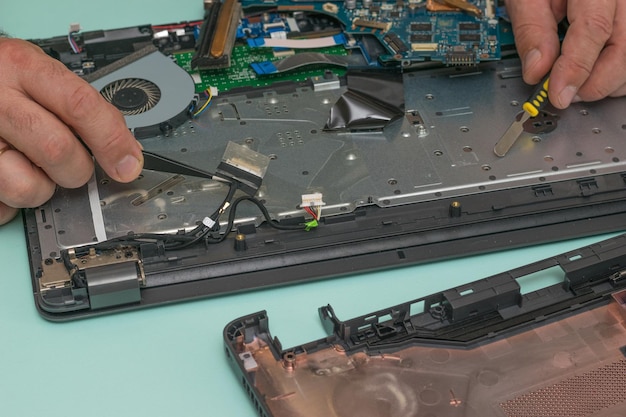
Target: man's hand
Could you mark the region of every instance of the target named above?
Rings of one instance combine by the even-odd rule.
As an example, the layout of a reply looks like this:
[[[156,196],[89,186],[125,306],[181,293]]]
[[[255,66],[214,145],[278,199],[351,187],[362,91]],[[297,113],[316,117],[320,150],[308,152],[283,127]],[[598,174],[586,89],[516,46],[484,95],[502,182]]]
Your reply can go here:
[[[552,104],[558,108],[566,108],[574,101],[595,101],[609,96],[613,97],[626,95],[626,0],[506,0],[507,11],[512,21],[517,48],[522,61],[524,80],[530,84],[536,84],[550,71],[549,97]],[[560,48],[556,25],[567,16],[570,25]]]
[[[15,216],[19,208],[38,206],[48,200],[54,192],[57,184],[64,187],[73,188],[81,186],[89,180],[93,172],[93,159],[77,138],[79,136],[108,175],[116,181],[127,182],[134,180],[141,172],[143,161],[141,147],[126,127],[123,117],[117,109],[106,101],[87,83],[65,68],[63,64],[49,57],[39,48],[25,41],[0,37],[0,224],[6,223]]]

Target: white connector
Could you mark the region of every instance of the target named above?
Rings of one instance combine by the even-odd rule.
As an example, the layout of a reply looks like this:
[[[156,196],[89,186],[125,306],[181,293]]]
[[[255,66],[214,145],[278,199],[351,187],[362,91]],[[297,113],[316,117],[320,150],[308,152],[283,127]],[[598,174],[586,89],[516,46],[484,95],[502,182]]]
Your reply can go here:
[[[301,207],[320,207],[326,204],[323,201],[323,197],[322,193],[313,193],[311,194],[303,194],[301,198],[302,198]]]
[[[202,221],[203,224],[210,229],[217,223],[209,217],[207,215]]]

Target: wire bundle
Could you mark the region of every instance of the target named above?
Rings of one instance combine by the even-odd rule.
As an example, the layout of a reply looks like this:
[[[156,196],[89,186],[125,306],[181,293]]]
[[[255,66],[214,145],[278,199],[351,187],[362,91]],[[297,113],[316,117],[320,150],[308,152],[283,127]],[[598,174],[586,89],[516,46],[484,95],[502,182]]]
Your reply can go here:
[[[78,35],[78,31],[72,30],[68,33],[68,35],[67,39],[71,49],[74,54],[78,54],[82,52],[82,49],[78,44],[74,38],[74,35]]]
[[[312,208],[306,207],[305,211],[313,216],[313,220],[299,224],[285,225],[273,219],[263,202],[254,197],[245,195],[232,200],[237,189],[237,185],[231,184],[229,191],[222,204],[211,215],[206,217],[193,229],[182,233],[137,233],[110,239],[91,246],[98,250],[106,250],[126,245],[137,246],[144,243],[159,242],[167,252],[184,249],[199,243],[214,244],[224,241],[233,230],[235,226],[237,208],[244,202],[249,202],[255,205],[260,211],[267,225],[278,230],[303,230],[307,231],[317,226],[320,212],[319,208]],[[222,228],[219,221],[220,216],[229,209],[227,224]]]
[[[196,118],[202,114],[210,105],[213,97],[213,94],[209,86],[202,94],[204,97],[204,101],[201,105],[197,105],[200,101],[200,97],[198,94],[191,106],[189,111],[192,116],[192,118]]]

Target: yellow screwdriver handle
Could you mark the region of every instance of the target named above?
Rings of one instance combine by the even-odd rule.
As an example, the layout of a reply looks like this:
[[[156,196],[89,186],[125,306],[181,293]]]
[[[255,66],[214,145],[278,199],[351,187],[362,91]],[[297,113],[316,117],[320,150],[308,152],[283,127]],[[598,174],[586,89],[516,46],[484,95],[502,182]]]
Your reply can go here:
[[[541,109],[548,103],[548,98],[549,76],[541,83],[537,89],[523,105],[522,108],[532,117],[536,117]]]

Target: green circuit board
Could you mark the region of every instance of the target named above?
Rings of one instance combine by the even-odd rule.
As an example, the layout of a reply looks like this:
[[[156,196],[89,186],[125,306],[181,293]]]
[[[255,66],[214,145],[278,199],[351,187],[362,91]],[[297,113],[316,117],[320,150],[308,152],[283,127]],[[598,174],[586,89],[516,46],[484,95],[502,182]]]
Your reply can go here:
[[[230,68],[205,70],[191,70],[191,61],[194,51],[173,53],[174,58],[179,65],[193,76],[196,82],[196,91],[201,92],[212,86],[221,92],[241,87],[262,87],[270,85],[278,81],[304,81],[312,77],[323,75],[328,66],[315,65],[283,73],[264,75],[257,75],[250,66],[251,62],[270,61],[275,61],[282,58],[274,55],[272,48],[252,48],[246,45],[238,44],[233,48]],[[331,47],[313,50],[307,50],[307,52],[319,52],[336,55],[347,55],[348,51],[340,45]],[[345,69],[336,66],[332,71],[339,76],[345,74]]]

